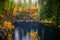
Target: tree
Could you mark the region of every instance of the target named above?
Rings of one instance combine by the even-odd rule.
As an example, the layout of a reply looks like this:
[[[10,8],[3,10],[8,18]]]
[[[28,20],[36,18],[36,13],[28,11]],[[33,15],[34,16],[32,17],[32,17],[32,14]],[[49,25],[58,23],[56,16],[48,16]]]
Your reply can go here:
[[[3,14],[4,5],[7,0],[0,0],[0,25],[3,21],[3,16],[4,12]]]
[[[43,15],[47,16],[45,18],[47,19],[51,18],[49,19],[52,19],[53,23],[51,23],[57,27],[60,25],[60,20],[59,22],[60,18],[60,17],[59,13],[60,15],[59,9],[60,11],[59,4],[60,6],[59,0],[46,0],[46,4],[47,3],[44,7],[46,8],[43,9],[45,9],[43,13]],[[43,18],[43,19],[44,19],[44,18]]]

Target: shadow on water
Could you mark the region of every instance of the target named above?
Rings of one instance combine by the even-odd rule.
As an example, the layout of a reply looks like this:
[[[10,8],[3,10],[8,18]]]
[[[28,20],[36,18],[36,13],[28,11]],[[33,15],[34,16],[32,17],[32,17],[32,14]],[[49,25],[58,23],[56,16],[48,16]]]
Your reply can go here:
[[[29,33],[32,32],[38,32],[38,27],[39,25],[35,22],[15,22],[14,25],[15,25],[14,34],[14,38],[12,39],[17,40],[33,40],[29,37]]]
[[[55,38],[54,39],[56,32],[57,34],[56,30],[57,29],[55,29],[51,26],[39,23],[35,22],[15,22],[14,24],[15,26],[13,38],[13,40],[32,40],[30,36],[28,34],[31,32],[38,32],[38,36],[39,35],[41,40],[54,40]]]

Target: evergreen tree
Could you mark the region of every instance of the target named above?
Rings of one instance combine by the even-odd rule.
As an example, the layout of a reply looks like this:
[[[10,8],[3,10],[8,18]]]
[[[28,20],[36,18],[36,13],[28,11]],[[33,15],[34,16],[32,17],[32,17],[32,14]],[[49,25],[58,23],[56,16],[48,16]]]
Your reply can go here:
[[[45,8],[44,8],[44,12],[42,11],[42,13],[41,13],[42,15],[41,16],[43,15],[43,20],[45,18],[45,19],[49,19],[49,18],[52,19],[53,23],[52,24],[57,27],[60,25],[60,15],[59,14],[60,14],[59,10],[60,11],[60,8],[59,7],[60,7],[59,5],[60,5],[59,0],[46,0],[46,5],[44,6]],[[42,13],[43,13],[43,14]]]

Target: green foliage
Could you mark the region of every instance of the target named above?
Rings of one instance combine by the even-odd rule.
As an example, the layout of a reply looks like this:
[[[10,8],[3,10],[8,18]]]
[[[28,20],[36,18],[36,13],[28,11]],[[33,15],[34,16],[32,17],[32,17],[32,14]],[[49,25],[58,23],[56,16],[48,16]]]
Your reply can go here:
[[[52,13],[51,19],[52,17],[54,22],[55,21],[57,27],[60,23],[59,24],[60,20],[59,22],[60,18],[59,15],[60,17],[59,13],[60,15],[59,9],[60,11],[59,5],[60,5],[58,0],[53,0],[54,1],[51,0],[47,2],[49,2],[50,3],[47,3],[51,5],[47,5],[51,7],[47,10],[51,10],[49,11],[51,15]]]
[[[2,5],[3,7],[1,0],[0,2],[0,15],[1,15],[3,10],[2,9]]]
[[[3,9],[5,2],[8,0],[0,0],[0,15],[3,11]]]
[[[60,3],[59,0],[46,0],[47,2],[48,3],[44,6],[45,8],[45,9],[43,13],[44,14],[40,13],[42,14],[41,17],[43,15],[44,18],[42,19],[47,18],[45,19],[52,18],[54,24],[52,25],[57,24],[54,26],[56,26],[60,25],[60,14],[59,16],[60,12],[60,7],[59,9],[60,5],[59,7]]]
[[[2,8],[0,6],[0,15],[2,12]]]

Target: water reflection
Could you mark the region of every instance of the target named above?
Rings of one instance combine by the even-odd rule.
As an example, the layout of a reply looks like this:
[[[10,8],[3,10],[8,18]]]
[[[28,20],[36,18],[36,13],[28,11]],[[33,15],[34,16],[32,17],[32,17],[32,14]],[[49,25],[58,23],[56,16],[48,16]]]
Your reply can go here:
[[[23,35],[22,40],[33,40],[29,37],[29,33],[27,32],[26,36],[24,36]]]
[[[15,39],[13,40],[20,40],[19,37],[19,32],[16,28],[15,31]]]
[[[18,28],[14,30],[16,31],[14,32],[15,34],[14,40],[32,40],[32,39],[29,35],[29,33],[37,32],[37,28],[36,30],[32,29],[29,31],[31,32],[27,31],[24,32],[24,30],[19,30]],[[26,33],[26,34],[23,33],[27,32]]]
[[[34,39],[31,37],[38,38],[38,35],[40,37],[41,32],[42,34],[42,28],[40,27],[41,25],[39,27],[39,24],[33,21],[33,22],[28,21],[30,22],[28,22],[24,21],[22,22],[16,22],[14,23],[15,27],[14,31],[14,36],[17,34],[18,34],[18,37],[18,39],[16,39],[17,37],[15,38],[16,37],[12,37],[16,40],[32,40]],[[17,28],[18,33],[16,33],[15,34],[16,30]],[[37,35],[36,36],[36,34],[37,34]],[[31,36],[32,35],[34,36]]]

